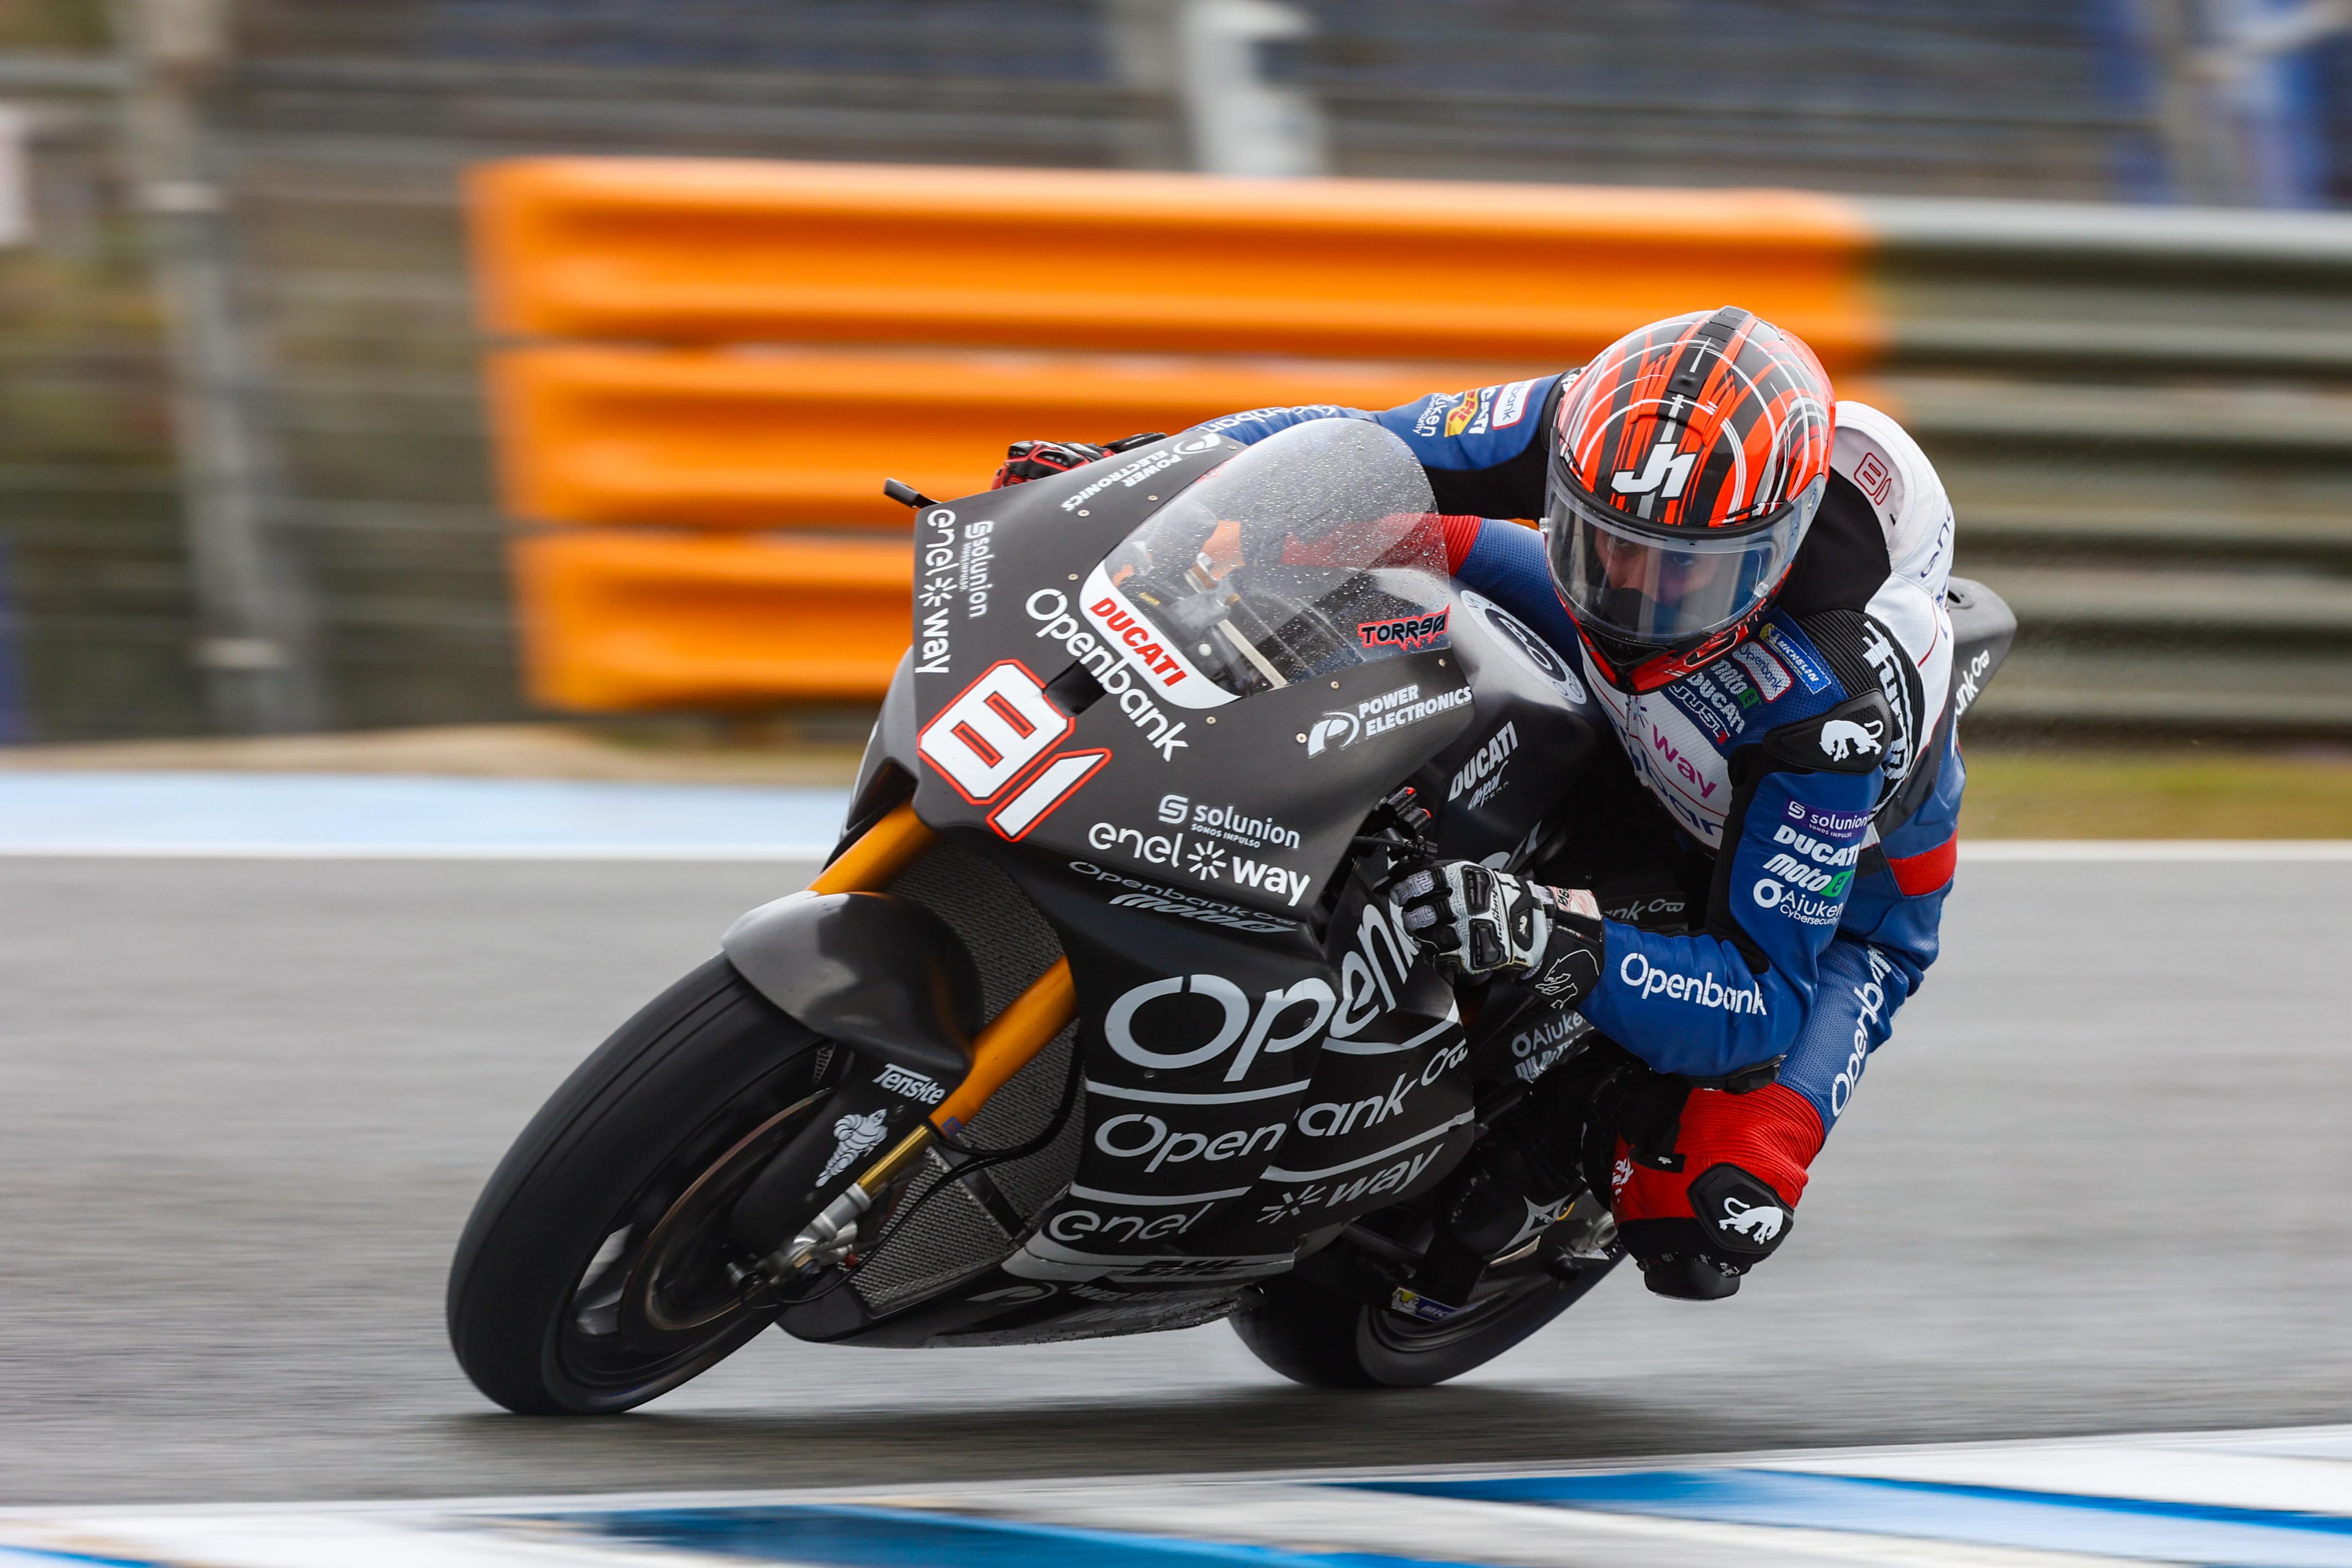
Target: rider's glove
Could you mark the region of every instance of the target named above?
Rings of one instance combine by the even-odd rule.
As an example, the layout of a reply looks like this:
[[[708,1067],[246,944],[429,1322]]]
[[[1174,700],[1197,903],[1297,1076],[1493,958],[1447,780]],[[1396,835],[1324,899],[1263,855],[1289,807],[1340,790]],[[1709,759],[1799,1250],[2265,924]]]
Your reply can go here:
[[[1687,1299],[1710,1300],[1733,1294],[1746,1270],[1770,1255],[1785,1238],[1825,1134],[1819,1114],[1801,1094],[1777,1082],[1744,1092],[1693,1087],[1685,1081],[1631,1066],[1612,1076],[1594,1095],[1588,1165],[1606,1159],[1608,1189],[1621,1239],[1640,1265],[1652,1292]]]
[[[1444,964],[1470,980],[1498,977],[1518,979],[1555,1001],[1573,1004],[1591,990],[1600,976],[1601,930],[1597,904],[1589,891],[1556,889],[1465,860],[1431,862],[1399,877],[1383,891],[1403,925]]]
[[[999,489],[1063,473],[1106,455],[1108,448],[1086,443],[1029,440],[1013,443],[1008,446],[1006,461],[997,469],[991,489]]]
[[[1146,433],[1104,445],[1085,443],[1032,440],[1016,442],[1008,445],[1006,460],[997,471],[990,488],[994,489],[1052,476],[1114,454],[1165,438],[1161,433]]]

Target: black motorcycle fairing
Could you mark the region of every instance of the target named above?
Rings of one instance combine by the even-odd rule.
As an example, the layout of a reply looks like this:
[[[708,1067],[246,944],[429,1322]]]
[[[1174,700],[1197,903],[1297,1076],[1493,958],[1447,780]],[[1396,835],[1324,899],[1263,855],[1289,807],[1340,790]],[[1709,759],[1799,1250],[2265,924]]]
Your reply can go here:
[[[1457,661],[1441,645],[1391,656],[1240,698],[1188,707],[1139,678],[1084,612],[1086,570],[1188,486],[1244,449],[1218,436],[1181,436],[1049,479],[940,505],[917,517],[917,641],[912,662],[918,815],[934,828],[967,826],[1011,842],[1292,919],[1315,907],[1369,808],[1469,725],[1472,698]]]
[[[1491,989],[1470,1036],[1471,1071],[1480,1089],[1502,1086],[1524,1087],[1586,1048],[1597,1030],[1577,1009],[1521,987],[1500,984]]]
[[[878,1315],[844,1304],[786,1313],[782,1325],[798,1337],[874,1345],[1023,1343],[1185,1326],[1225,1315],[1247,1281],[1288,1270],[1300,1249],[1359,1217],[1432,1191],[1466,1152],[1475,1133],[1461,1025],[1450,988],[1358,878],[1349,882],[1324,944],[1297,923],[1265,931],[1255,912],[1111,873],[1091,861],[1058,864],[1023,854],[1006,862],[1062,936],[1079,982],[1086,1093],[1080,1160],[1065,1197],[1035,1215],[1023,1248],[997,1264],[925,1299]],[[1200,1061],[1171,1064],[1219,1042],[1237,1000],[1249,1009],[1242,1030]],[[1114,1025],[1111,1012],[1139,989],[1150,989]]]
[[[903,655],[887,690],[862,758],[835,852],[856,840],[888,810],[911,794],[919,767],[917,756],[913,654]]]
[[[936,1105],[969,1069],[972,1039],[982,1025],[981,983],[972,958],[940,915],[887,894],[864,892],[825,894],[803,892],[772,902],[740,916],[723,936],[720,948],[745,979],[789,1017],[880,1065],[930,1081],[910,1094]]]
[[[853,1299],[856,1292],[841,1290],[803,1307],[788,1308],[778,1320],[787,1333],[810,1342],[877,1348],[937,1348],[1044,1343],[1179,1329],[1215,1322],[1232,1313],[1246,1288],[1241,1284],[1175,1285],[1148,1281],[1128,1283],[1111,1280],[1044,1281],[1023,1277],[995,1266],[903,1309],[877,1316]]]
[[[1260,1170],[1251,1189],[1224,1207],[1215,1226],[1193,1244],[1242,1255],[1277,1246],[1292,1249],[1333,1227],[1423,1195],[1437,1186],[1474,1143],[1477,1133],[1463,1024],[1454,990],[1385,903],[1373,896],[1370,878],[1358,875],[1345,884],[1326,936],[1328,963],[1339,977],[1339,997],[1310,1082],[1293,1117],[1291,1135]]]
[[[1303,1246],[1362,1216],[1433,1191],[1475,1137],[1467,1051],[1451,988],[1359,878],[1347,884],[1324,946],[1303,925],[1260,933],[1208,922],[1213,914],[1248,922],[1255,912],[1107,876],[1093,862],[1056,865],[1022,855],[1007,862],[1065,940],[1079,986],[1086,1092],[1083,1151],[1066,1196],[1035,1216],[1022,1248],[1002,1262],[931,1297],[877,1317],[850,1306],[788,1312],[782,1322],[797,1337],[881,1346],[1025,1343],[1189,1326],[1227,1314],[1249,1281],[1288,1270]]]
[[[1224,1314],[1252,1281],[1282,1271],[1350,1220],[1427,1196],[1476,1138],[1475,1067],[1451,988],[1370,893],[1376,877],[1347,874],[1367,815],[1402,779],[1437,778],[1441,842],[1523,856],[1546,831],[1547,781],[1578,769],[1599,732],[1577,678],[1498,610],[1461,593],[1445,602],[1452,640],[1192,710],[1103,685],[1067,635],[1087,623],[1070,610],[1087,567],[1186,483],[1233,455],[1229,443],[1180,454],[1183,437],[1136,455],[1132,487],[1100,463],[1056,478],[937,507],[918,518],[918,644],[905,674],[913,719],[878,724],[860,788],[877,794],[901,768],[918,779],[917,811],[933,828],[961,827],[1015,879],[1061,941],[1078,990],[1084,1116],[1066,1192],[1032,1214],[1029,1232],[1011,1256],[889,1309],[794,1310],[782,1321],[795,1335],[865,1344],[1028,1343],[1171,1327]],[[919,738],[956,697],[1006,663],[1020,665],[1019,712],[1053,733],[999,793],[965,791],[925,758]],[[1010,832],[998,818],[1006,803],[1062,758],[1100,754],[1054,810]],[[1481,747],[1497,763],[1449,802],[1446,789]],[[974,573],[984,580],[985,609],[971,612]]]
[[[1203,1252],[1192,1239],[1212,1226],[1293,1136],[1291,1121],[1317,1072],[1318,1052],[1339,1001],[1340,982],[1303,925],[1249,932],[1208,917],[1244,921],[1253,913],[1237,904],[1206,909],[1174,889],[1139,892],[1087,873],[1094,862],[1059,864],[1022,855],[1011,866],[1063,940],[1079,996],[1079,1046],[1085,1065],[1085,1139],[1067,1195],[1033,1219],[1032,1233],[1005,1270],[1020,1279],[1060,1281],[1191,1281],[1250,1278],[1289,1267],[1292,1241],[1274,1236],[1245,1254]]]
[[[763,1256],[784,1240],[802,1218],[834,1197],[961,1083],[970,1067],[972,1040],[982,1025],[982,986],[972,957],[940,915],[903,898],[871,891],[825,894],[803,892],[757,908],[739,919],[722,939],[722,952],[745,980],[793,1020],[846,1049],[851,1064],[820,1113],[769,1162],[731,1206],[730,1231],[750,1252]]]
[[[1501,606],[1468,590],[1455,590],[1451,621],[1453,651],[1474,695],[1473,722],[1411,779],[1434,818],[1437,853],[1514,870],[1523,869],[1558,817],[1568,783],[1578,777],[1607,731],[1587,688],[1561,654]]]

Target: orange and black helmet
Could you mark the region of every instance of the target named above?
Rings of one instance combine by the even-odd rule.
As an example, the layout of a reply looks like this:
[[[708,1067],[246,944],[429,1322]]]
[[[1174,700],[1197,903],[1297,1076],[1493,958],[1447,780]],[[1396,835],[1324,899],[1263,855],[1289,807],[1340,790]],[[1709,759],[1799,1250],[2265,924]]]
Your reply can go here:
[[[1731,307],[1644,326],[1602,350],[1566,388],[1556,416],[1544,527],[1554,580],[1593,657],[1620,685],[1653,690],[1726,653],[1749,634],[1785,579],[1824,494],[1830,474],[1835,403],[1827,374],[1807,346],[1742,308]]]

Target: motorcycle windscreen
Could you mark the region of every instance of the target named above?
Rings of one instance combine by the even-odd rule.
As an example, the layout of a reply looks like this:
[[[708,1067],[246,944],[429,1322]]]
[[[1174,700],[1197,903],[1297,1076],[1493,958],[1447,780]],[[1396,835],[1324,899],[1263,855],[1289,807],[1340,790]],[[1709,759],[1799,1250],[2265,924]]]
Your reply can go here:
[[[1398,655],[1448,647],[1446,559],[1442,529],[1423,470],[1399,437],[1369,422],[1329,418],[1295,426],[1246,449],[1167,502],[1108,555],[1087,582],[1083,600],[1097,630],[1160,673],[1162,691],[1181,706],[1211,706]]]

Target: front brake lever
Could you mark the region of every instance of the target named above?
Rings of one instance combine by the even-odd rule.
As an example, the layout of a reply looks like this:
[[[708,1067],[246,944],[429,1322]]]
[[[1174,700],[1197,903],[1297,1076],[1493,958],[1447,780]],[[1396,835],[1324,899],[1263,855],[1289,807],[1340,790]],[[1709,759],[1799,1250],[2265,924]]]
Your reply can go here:
[[[1374,817],[1382,817],[1402,833],[1412,849],[1425,855],[1434,855],[1435,848],[1432,831],[1434,822],[1433,815],[1420,804],[1417,790],[1409,784],[1391,792],[1375,810]]]
[[[1366,831],[1351,836],[1351,846],[1380,851],[1386,859],[1381,874],[1373,876],[1360,859],[1354,865],[1355,873],[1364,878],[1368,892],[1377,889],[1401,859],[1435,859],[1435,843],[1428,830],[1433,825],[1433,816],[1419,804],[1417,791],[1410,785],[1399,787],[1366,817]]]

